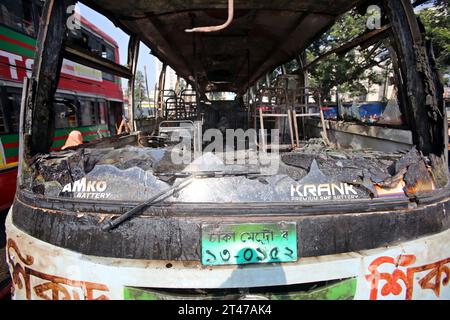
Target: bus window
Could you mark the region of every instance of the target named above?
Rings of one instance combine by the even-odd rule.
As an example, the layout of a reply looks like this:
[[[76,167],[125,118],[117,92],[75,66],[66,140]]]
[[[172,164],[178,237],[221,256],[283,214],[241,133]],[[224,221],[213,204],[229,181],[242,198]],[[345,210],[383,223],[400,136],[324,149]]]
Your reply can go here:
[[[107,116],[108,112],[107,105],[105,101],[100,101],[99,104],[99,124],[107,124]]]
[[[114,48],[110,46],[107,44],[102,44],[102,57],[111,61],[115,62],[115,55]],[[113,75],[108,73],[103,72],[103,80],[105,80],[113,82],[115,79]]]
[[[10,133],[18,133],[19,120],[20,108],[21,98],[20,94],[10,93],[6,93],[6,99],[2,99],[3,109],[4,114],[3,115],[3,124],[5,132]]]
[[[99,110],[98,105],[98,103],[90,100],[80,100],[80,105],[81,125],[83,126],[87,126],[97,124],[98,114]]]
[[[30,1],[15,0],[2,0],[2,3],[0,5],[0,23],[12,28],[13,29],[26,34],[30,36],[35,36],[35,30],[33,20],[32,10],[32,6]]]
[[[6,127],[5,120],[2,108],[0,108],[0,134],[5,133],[7,132]]]
[[[106,59],[107,59],[107,56],[106,47],[103,43],[102,46],[102,57]]]
[[[66,128],[70,128],[77,127],[78,125],[76,109],[70,105],[74,106],[74,102],[72,99],[68,104],[60,103],[56,103],[54,104],[55,110],[55,128],[59,129]]]
[[[114,48],[108,45],[102,45],[103,52],[102,53],[103,57],[111,61],[115,61],[115,53]]]
[[[102,75],[103,80],[105,80],[109,81],[114,82],[115,78],[114,80],[114,75],[107,73],[103,72]]]
[[[88,42],[89,40],[89,46],[92,52],[98,55],[98,56],[102,56],[102,46],[99,39],[95,36],[91,34],[89,37]]]

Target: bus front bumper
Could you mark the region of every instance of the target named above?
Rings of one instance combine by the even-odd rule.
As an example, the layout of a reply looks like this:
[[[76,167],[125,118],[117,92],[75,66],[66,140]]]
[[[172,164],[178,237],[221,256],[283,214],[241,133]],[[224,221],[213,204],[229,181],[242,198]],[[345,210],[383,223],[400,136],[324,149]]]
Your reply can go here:
[[[393,246],[364,251],[316,257],[299,258],[295,263],[236,266],[203,266],[198,261],[163,261],[108,258],[84,255],[46,243],[28,235],[13,225],[10,212],[6,220],[7,240],[6,256],[13,281],[13,299],[22,299],[199,299],[366,299],[378,300],[385,299],[450,299],[450,230]]]

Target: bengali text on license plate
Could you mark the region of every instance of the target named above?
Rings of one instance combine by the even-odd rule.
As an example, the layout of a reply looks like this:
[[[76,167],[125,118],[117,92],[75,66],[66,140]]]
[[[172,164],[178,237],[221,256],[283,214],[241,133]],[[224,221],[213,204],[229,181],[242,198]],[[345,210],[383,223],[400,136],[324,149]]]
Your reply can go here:
[[[202,225],[202,265],[214,265],[262,263],[291,262],[297,260],[297,240],[296,223],[290,222],[283,222],[279,223],[255,224],[206,224]]]

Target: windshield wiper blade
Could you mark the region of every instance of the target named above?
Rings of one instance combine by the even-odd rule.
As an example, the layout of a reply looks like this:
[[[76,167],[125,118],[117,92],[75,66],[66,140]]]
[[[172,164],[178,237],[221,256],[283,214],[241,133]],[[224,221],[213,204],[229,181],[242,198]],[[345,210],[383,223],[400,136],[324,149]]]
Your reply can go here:
[[[258,170],[253,171],[245,170],[241,171],[235,170],[212,170],[210,171],[192,171],[186,172],[164,173],[154,173],[155,176],[162,177],[167,177],[180,178],[194,176],[198,178],[220,177],[231,176],[248,176],[259,175],[262,173]]]
[[[229,170],[231,171],[224,170],[222,171],[219,170],[215,171],[202,171],[188,172],[166,173],[155,174],[155,176],[168,177],[175,179],[178,178],[187,178],[187,179],[167,189],[162,191],[143,203],[140,204],[113,220],[106,221],[102,228],[103,231],[110,231],[137,213],[158,202],[158,201],[162,196],[175,193],[183,189],[193,182],[195,178],[208,178],[230,176],[253,176],[260,175],[261,171],[247,171]]]
[[[191,175],[188,179],[181,182],[169,188],[162,191],[143,203],[142,203],[123,214],[117,218],[113,220],[109,220],[105,222],[101,229],[104,231],[109,231],[115,228],[122,223],[141,211],[154,204],[158,202],[158,199],[165,195],[169,194],[167,193],[173,194],[183,189],[187,186],[194,181],[194,177]]]

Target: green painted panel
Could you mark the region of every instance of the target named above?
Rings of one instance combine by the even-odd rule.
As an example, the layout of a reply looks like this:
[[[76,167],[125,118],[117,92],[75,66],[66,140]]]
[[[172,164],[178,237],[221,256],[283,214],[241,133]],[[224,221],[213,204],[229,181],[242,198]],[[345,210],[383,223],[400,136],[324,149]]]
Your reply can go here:
[[[30,37],[6,27],[2,26],[0,26],[0,34],[1,34],[7,37],[24,43],[30,46],[34,46],[36,45],[36,41],[34,38]]]
[[[0,137],[3,143],[17,143],[19,142],[19,138],[18,134],[0,134]]]
[[[124,300],[161,300],[163,299],[158,299],[158,296],[152,292],[136,288],[125,287],[124,290]]]
[[[34,57],[35,52],[34,51],[20,46],[6,41],[4,40],[0,40],[0,47],[5,50],[13,53],[16,54],[31,58],[35,58]]]
[[[18,136],[17,134],[3,134],[5,135],[0,135],[0,139],[3,146],[4,153],[6,158],[14,157],[18,155],[18,145],[19,141]],[[7,144],[11,145],[12,144],[14,146],[6,146]]]
[[[16,148],[4,148],[5,155],[7,158],[12,157],[14,157],[18,155],[18,150],[20,149]]]
[[[326,286],[320,288],[314,289],[304,292],[293,292],[285,294],[279,295],[269,295],[269,298],[273,300],[353,300],[356,293],[357,278],[351,278]]]
[[[268,288],[268,292],[264,294],[255,294],[258,296],[263,296],[271,300],[353,300],[356,294],[357,278],[349,278],[335,283],[306,291],[279,293],[270,293],[270,288]],[[189,294],[185,295],[181,294],[164,293],[163,291],[158,291],[150,289],[129,287],[124,287],[124,300],[131,300],[199,300],[222,300],[226,297],[228,299],[237,299],[241,297],[239,294],[226,294],[224,289],[222,294],[218,292],[214,294]],[[288,285],[285,289],[289,289]]]

